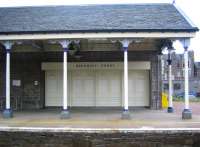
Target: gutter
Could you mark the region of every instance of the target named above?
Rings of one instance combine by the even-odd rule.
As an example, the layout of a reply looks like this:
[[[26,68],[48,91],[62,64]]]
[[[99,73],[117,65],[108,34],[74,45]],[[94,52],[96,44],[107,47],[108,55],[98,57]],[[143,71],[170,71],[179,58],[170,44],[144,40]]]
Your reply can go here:
[[[0,35],[8,35],[25,34],[49,34],[60,33],[58,34],[65,33],[145,33],[170,33],[181,33],[185,32],[186,33],[195,32],[199,31],[198,27],[194,27],[191,29],[103,29],[85,30],[56,30],[34,31],[18,31],[4,32],[0,32]]]

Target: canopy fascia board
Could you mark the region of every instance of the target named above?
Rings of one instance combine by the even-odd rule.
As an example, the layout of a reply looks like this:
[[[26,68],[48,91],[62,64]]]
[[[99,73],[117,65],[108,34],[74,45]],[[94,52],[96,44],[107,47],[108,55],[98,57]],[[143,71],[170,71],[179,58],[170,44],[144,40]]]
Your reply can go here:
[[[132,38],[175,38],[191,38],[195,37],[196,33],[194,32],[150,32],[152,33],[146,32],[139,32],[141,33],[133,32],[127,32],[123,33],[116,32],[118,33],[57,33],[33,34],[10,34],[0,35],[0,40],[41,40],[60,39],[105,39],[105,38],[109,39]]]

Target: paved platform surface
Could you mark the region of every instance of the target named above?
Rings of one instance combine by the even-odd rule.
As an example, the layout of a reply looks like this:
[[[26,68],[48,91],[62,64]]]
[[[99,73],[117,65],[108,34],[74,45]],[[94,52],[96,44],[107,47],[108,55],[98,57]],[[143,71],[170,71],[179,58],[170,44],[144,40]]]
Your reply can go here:
[[[156,128],[200,128],[200,103],[191,103],[193,110],[193,118],[190,120],[182,120],[181,113],[184,108],[182,103],[174,103],[175,109],[175,113],[168,114],[166,110],[159,110],[139,109],[130,111],[131,115],[131,120],[121,120],[121,110],[94,110],[96,109],[90,110],[75,110],[71,111],[71,119],[61,120],[60,117],[60,110],[52,109],[48,109],[33,111],[29,111],[15,112],[13,119],[3,119],[1,115],[0,120],[0,127],[41,127],[46,128],[50,127],[61,128],[94,128],[98,129],[105,128],[112,128],[110,129],[119,128],[126,128],[130,129],[134,128],[138,129],[139,128],[147,129]]]

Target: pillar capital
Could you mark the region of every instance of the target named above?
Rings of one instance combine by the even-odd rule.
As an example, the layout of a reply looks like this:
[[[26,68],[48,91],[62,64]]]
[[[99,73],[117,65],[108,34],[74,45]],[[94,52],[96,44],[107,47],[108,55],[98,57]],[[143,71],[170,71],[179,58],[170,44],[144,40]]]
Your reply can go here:
[[[129,45],[133,40],[129,39],[122,39],[124,40],[119,40],[120,44],[121,43],[124,50],[127,50]]]
[[[62,47],[63,49],[67,50],[68,47],[71,42],[70,40],[59,40],[58,42]]]
[[[60,44],[64,50],[65,51],[67,51],[68,48],[70,43],[73,41],[70,40],[49,40],[48,42],[51,44]]]
[[[164,45],[167,49],[168,51],[169,52],[173,52],[171,51],[175,50],[173,46],[173,42],[175,41],[169,39],[169,40],[166,41]]]
[[[10,51],[14,43],[13,41],[5,41],[1,43],[4,45],[4,46],[6,50],[6,51]]]
[[[187,50],[190,45],[190,38],[183,38],[185,39],[181,39],[180,41],[184,49]]]

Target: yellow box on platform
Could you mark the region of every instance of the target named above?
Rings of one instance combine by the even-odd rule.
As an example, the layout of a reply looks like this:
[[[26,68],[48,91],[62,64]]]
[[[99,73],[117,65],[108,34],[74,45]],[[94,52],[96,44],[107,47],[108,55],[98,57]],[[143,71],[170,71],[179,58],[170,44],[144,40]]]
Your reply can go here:
[[[166,93],[162,93],[162,108],[167,108],[168,106],[168,95]]]

